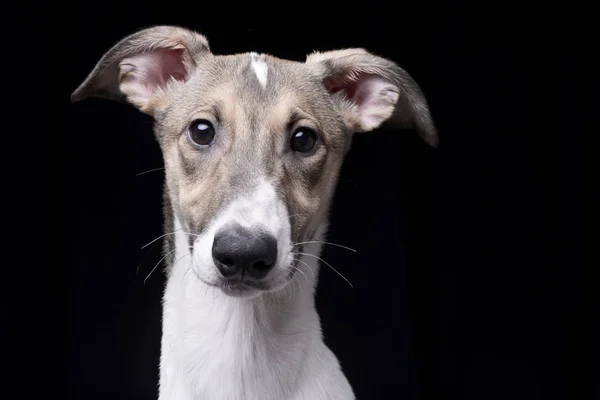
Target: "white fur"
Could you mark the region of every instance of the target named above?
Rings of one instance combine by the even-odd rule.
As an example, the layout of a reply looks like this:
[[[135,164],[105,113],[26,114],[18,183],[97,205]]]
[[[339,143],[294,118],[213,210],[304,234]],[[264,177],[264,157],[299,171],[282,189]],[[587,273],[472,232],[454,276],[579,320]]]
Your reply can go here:
[[[265,89],[267,85],[268,67],[263,58],[264,56],[253,52],[249,55],[251,55],[251,64],[257,78],[263,89]]]
[[[280,287],[286,284],[285,278],[289,273],[289,266],[292,262],[290,235],[290,224],[286,206],[278,198],[274,188],[271,184],[263,180],[257,183],[254,192],[239,197],[217,215],[215,219],[194,241],[194,270],[203,282],[210,282],[218,278],[219,274],[212,260],[212,247],[215,234],[226,225],[237,224],[249,229],[260,229],[265,230],[277,239],[278,247],[277,265],[268,277],[267,283],[274,287]]]
[[[212,236],[220,227],[231,221],[252,226],[259,224],[278,237],[279,262],[271,273],[275,283],[289,272],[288,266],[293,257],[289,240],[289,220],[286,207],[278,201],[272,186],[262,181],[254,194],[235,201],[217,216],[214,223],[195,241],[193,259],[189,251],[188,238],[179,220],[175,216],[175,261],[168,280],[163,302],[163,331],[160,372],[160,400],[351,400],[355,398],[334,354],[326,347],[322,339],[320,323],[314,304],[314,293],[319,266],[315,258],[303,256],[298,264],[298,270],[290,283],[276,291],[258,293],[250,298],[229,297],[219,289],[204,283],[203,279],[210,279],[216,272],[211,256]],[[313,243],[305,246],[303,252],[318,255],[321,245]],[[321,241],[323,231],[316,236]]]

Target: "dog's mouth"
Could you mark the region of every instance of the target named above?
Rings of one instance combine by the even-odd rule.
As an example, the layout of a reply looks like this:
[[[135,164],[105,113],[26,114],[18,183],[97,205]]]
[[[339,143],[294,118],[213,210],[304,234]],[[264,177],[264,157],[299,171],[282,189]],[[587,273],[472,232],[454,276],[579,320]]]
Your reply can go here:
[[[255,281],[239,279],[240,280],[222,280],[218,286],[224,293],[234,297],[245,294],[251,292],[263,292],[270,291],[271,287],[265,282],[255,282]]]
[[[298,260],[294,259],[286,266],[280,269],[279,276],[273,277],[269,277],[263,280],[255,280],[247,277],[242,274],[238,277],[232,278],[219,277],[213,280],[206,280],[196,274],[197,278],[209,286],[220,289],[227,295],[234,297],[252,297],[264,292],[275,292],[281,290],[289,284],[295,276],[298,269]]]

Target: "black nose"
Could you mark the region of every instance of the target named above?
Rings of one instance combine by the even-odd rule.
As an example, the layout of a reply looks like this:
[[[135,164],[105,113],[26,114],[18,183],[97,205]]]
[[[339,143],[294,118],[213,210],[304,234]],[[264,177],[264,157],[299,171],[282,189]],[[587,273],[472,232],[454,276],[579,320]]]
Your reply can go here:
[[[270,270],[274,267],[277,256],[277,240],[271,235],[262,231],[254,231],[237,225],[221,229],[215,236],[212,249],[213,259],[218,269],[224,277],[228,278],[241,277],[248,278],[256,280],[264,278]]]

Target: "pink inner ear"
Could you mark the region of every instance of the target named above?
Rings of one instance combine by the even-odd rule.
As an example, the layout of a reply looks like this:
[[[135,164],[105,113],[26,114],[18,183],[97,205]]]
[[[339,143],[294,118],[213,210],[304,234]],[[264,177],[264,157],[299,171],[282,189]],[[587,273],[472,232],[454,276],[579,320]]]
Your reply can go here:
[[[154,51],[140,54],[123,60],[121,67],[121,72],[127,74],[128,78],[121,88],[127,96],[130,101],[142,107],[146,103],[152,98],[157,89],[162,89],[166,87],[170,79],[183,80],[188,79],[188,72],[183,62],[183,50],[179,49],[170,49],[162,48]]]
[[[182,50],[176,49],[162,49],[139,56],[140,62],[137,67],[144,70],[144,83],[152,89],[161,88],[165,87],[170,78],[178,80],[185,80],[187,73],[182,61]]]
[[[329,79],[325,81],[325,86],[328,91],[333,94],[343,90],[346,98],[360,107],[360,108],[368,103],[373,95],[377,95],[383,81],[379,76],[363,74],[358,79],[351,81],[345,81],[341,79]]]
[[[335,79],[329,79],[324,82],[326,89],[332,94],[342,91],[346,99],[357,105],[358,109],[358,116],[362,129],[369,130],[378,126],[391,115],[398,97],[398,90],[394,84],[377,75],[367,74],[361,74],[353,80]]]

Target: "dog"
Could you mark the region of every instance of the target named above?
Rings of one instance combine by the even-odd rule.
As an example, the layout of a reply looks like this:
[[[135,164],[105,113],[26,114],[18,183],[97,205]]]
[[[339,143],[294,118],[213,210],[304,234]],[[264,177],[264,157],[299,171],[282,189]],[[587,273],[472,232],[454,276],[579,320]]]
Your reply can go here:
[[[155,135],[163,154],[165,175],[164,206],[165,225],[164,246],[167,280],[164,296],[159,385],[159,400],[221,399],[226,400],[349,400],[356,396],[334,353],[324,344],[314,298],[321,250],[327,229],[327,215],[343,159],[349,150],[354,133],[371,131],[385,123],[410,124],[427,144],[436,147],[439,139],[426,99],[414,79],[394,62],[358,48],[312,53],[302,62],[280,59],[270,55],[251,53],[228,55],[213,54],[204,35],[179,26],[153,26],[127,36],[106,52],[71,97],[73,102],[93,97],[127,102],[153,117]]]

